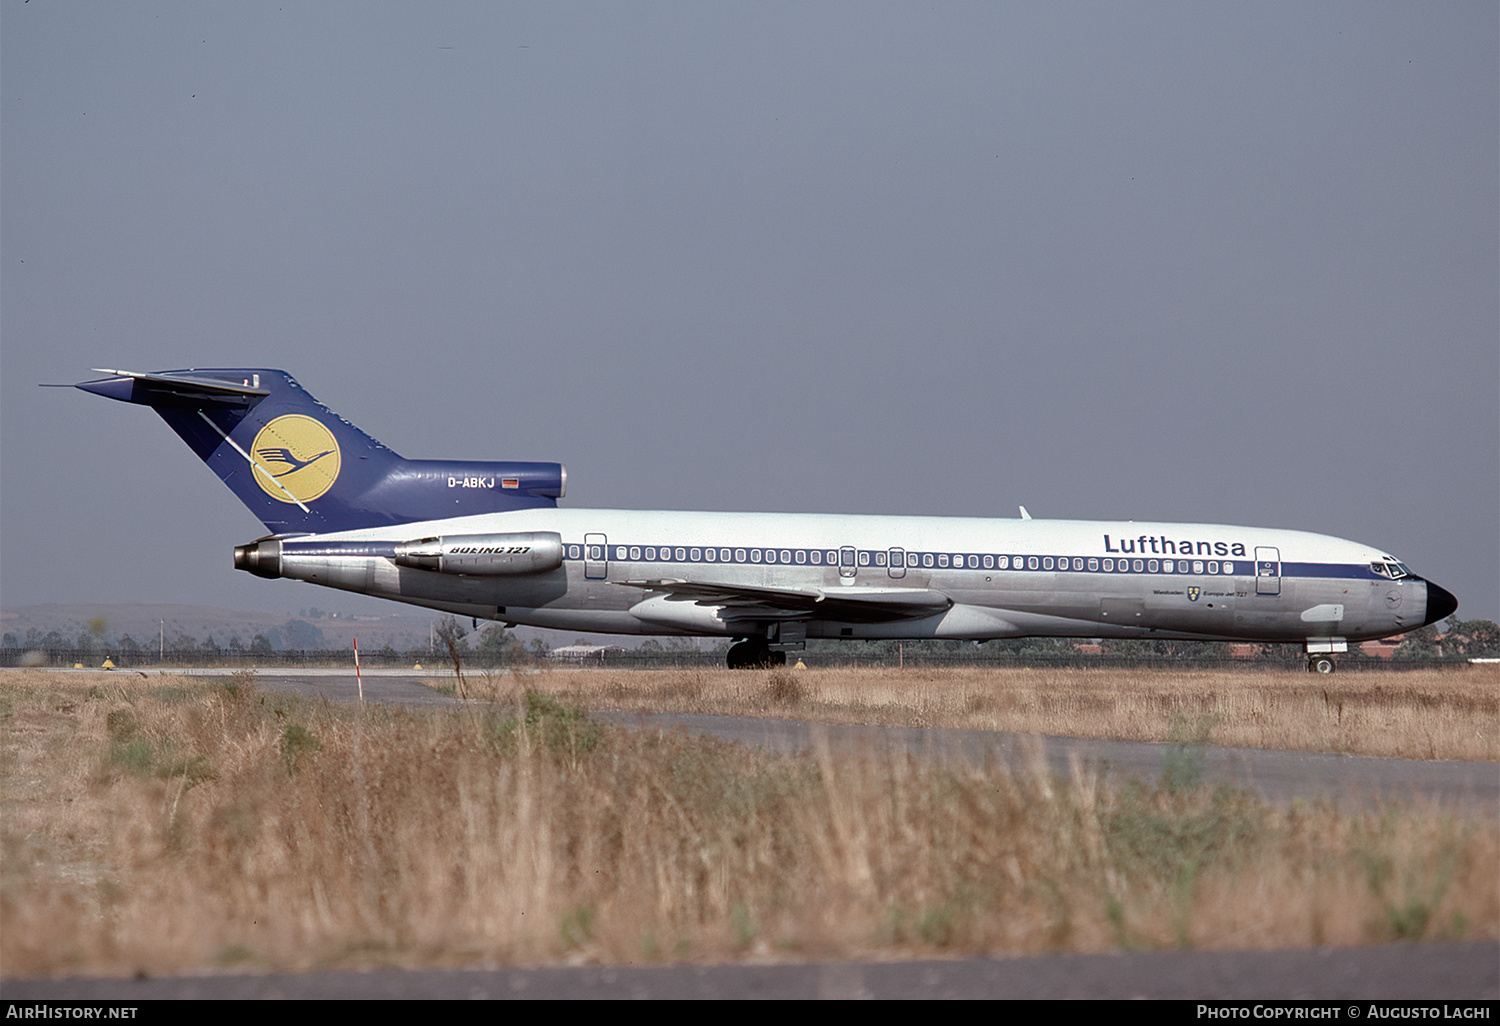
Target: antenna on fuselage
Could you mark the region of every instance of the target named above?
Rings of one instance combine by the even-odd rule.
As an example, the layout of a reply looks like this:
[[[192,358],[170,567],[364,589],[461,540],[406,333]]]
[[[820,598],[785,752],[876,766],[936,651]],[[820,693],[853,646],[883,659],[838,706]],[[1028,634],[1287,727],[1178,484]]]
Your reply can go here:
[[[1031,520],[1032,518],[1024,505],[1020,505],[1019,508],[1021,519],[1026,520]]]

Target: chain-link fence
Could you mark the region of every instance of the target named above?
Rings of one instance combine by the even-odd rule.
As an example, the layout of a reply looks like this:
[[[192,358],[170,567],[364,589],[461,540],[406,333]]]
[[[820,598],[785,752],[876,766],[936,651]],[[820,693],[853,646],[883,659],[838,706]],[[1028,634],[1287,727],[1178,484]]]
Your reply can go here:
[[[904,646],[849,643],[787,653],[788,664],[802,660],[808,667],[935,668],[992,667],[1146,669],[1286,670],[1305,667],[1307,657],[1299,645],[1268,646],[1253,655],[1228,655],[1225,646],[1204,646],[1209,650],[1178,653],[1114,651],[1088,652],[1065,646],[1047,650],[1011,651],[987,645],[967,645],[933,652],[919,644]],[[267,652],[231,651],[119,651],[103,649],[0,647],[0,667],[75,667],[124,669],[225,668],[225,673],[244,668],[347,668],[353,672],[353,655],[350,649],[287,650]],[[460,654],[464,669],[564,667],[645,670],[724,667],[723,647],[705,650],[603,647],[579,654],[497,653],[474,649]],[[1471,665],[1466,657],[1382,658],[1354,651],[1336,657],[1341,671],[1394,671]],[[360,664],[365,669],[398,669],[449,672],[454,668],[450,656],[422,651],[360,651]]]

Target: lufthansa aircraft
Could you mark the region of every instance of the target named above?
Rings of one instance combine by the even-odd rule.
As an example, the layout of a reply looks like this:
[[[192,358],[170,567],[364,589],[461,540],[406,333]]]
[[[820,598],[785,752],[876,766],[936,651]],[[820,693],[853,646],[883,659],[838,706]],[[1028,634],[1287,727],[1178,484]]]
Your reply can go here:
[[[933,517],[563,509],[566,472],[559,463],[406,460],[318,402],[284,371],[269,369],[188,369],[153,373],[101,370],[107,377],[75,386],[101,396],[152,407],[263,523],[270,534],[235,549],[235,567],[265,578],[290,578],[484,619],[556,629],[625,634],[717,636],[739,639],[727,653],[731,668],[781,663],[808,638],[981,640],[1030,636],[1289,642],[1304,644],[1312,671],[1333,672],[1333,656],[1354,642],[1410,631],[1453,614],[1457,599],[1378,548],[1313,533],[1220,525],[1046,520]]]

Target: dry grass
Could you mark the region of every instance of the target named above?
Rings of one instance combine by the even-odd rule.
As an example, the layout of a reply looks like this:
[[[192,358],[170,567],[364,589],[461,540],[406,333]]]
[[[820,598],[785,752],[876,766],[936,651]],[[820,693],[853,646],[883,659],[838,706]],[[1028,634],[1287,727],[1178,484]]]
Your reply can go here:
[[[620,963],[699,959],[1107,950],[1156,947],[1241,948],[1500,936],[1500,823],[1399,806],[1355,815],[1315,807],[1272,808],[1243,793],[1115,787],[1079,769],[1068,779],[893,755],[838,754],[821,745],[804,758],[780,759],[700,738],[603,728],[535,691],[512,706],[423,712],[333,705],[200,680],[61,677],[22,670],[0,676],[3,824],[0,828],[0,962],[6,974],[160,972],[217,966],[272,967],[534,963],[584,958]],[[767,709],[828,701],[819,684],[740,674]],[[659,686],[698,702],[715,687],[712,675],[664,680]]]
[[[1049,669],[820,669],[755,672],[698,669],[658,671],[556,670],[541,673],[493,675],[489,697],[512,698],[529,687],[593,708],[748,715],[789,715],[826,722],[982,729],[1061,736],[1166,742],[1173,721],[1212,723],[1210,742],[1222,745],[1410,758],[1500,761],[1500,667],[1476,666],[1467,668],[1336,674],[1328,678],[1297,671]]]

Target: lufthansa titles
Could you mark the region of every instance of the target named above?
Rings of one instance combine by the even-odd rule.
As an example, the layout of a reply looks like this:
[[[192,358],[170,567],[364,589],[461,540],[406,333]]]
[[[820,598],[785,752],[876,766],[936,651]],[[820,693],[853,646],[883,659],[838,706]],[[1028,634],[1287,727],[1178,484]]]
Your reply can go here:
[[[1104,534],[1104,551],[1109,554],[1137,554],[1186,555],[1247,557],[1246,545],[1241,542],[1186,540],[1174,541],[1163,536],[1141,536],[1113,541],[1110,535]]]

